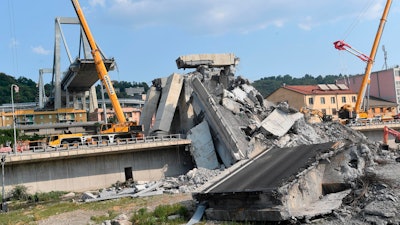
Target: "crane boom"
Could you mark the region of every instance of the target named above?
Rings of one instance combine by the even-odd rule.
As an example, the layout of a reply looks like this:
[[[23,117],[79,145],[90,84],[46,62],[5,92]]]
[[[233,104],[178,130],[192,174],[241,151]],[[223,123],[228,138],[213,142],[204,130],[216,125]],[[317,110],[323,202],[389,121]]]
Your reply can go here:
[[[366,89],[370,82],[370,76],[372,68],[375,58],[377,50],[383,31],[386,20],[392,1],[393,0],[387,0],[385,8],[383,12],[377,32],[375,38],[369,57],[364,57],[365,55],[357,51],[356,50],[354,54],[352,51],[353,50],[350,45],[347,44],[342,41],[338,41],[334,42],[335,48],[339,50],[345,50],[355,55],[367,63],[365,74],[363,78],[362,83],[359,90],[355,107],[355,111],[357,115],[360,113],[361,109],[362,102],[365,95]]]
[[[90,47],[92,51],[91,51],[94,61],[98,77],[106,88],[108,94],[114,110],[119,123],[125,123],[126,119],[123,112],[116,94],[107,70],[104,64],[100,51],[97,46],[93,36],[90,30],[81,8],[79,4],[78,0],[71,0],[83,30],[88,40]]]

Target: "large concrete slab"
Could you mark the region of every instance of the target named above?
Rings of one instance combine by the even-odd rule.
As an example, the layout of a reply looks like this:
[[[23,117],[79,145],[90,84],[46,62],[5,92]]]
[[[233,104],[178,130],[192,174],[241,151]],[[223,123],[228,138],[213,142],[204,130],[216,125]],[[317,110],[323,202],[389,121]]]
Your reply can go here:
[[[198,168],[205,168],[213,170],[219,167],[219,165],[211,135],[207,121],[204,121],[193,128],[188,132],[187,137],[189,139],[192,141],[191,153],[195,161]]]
[[[321,208],[321,211],[315,210],[319,198],[322,194],[322,183],[325,165],[314,165],[318,160],[319,156],[333,150],[334,142],[320,144],[294,147],[290,148],[274,148],[263,153],[254,159],[247,162],[242,166],[233,171],[229,171],[229,173],[214,184],[193,195],[198,202],[207,202],[209,207],[206,211],[207,218],[215,220],[240,221],[278,221],[290,219],[291,216],[298,216],[304,208],[314,209],[312,215],[329,212],[333,207],[338,205],[337,201],[341,201],[342,194],[338,194],[331,197],[325,197],[330,201],[334,201],[331,207],[327,207]]]
[[[221,67],[233,65],[237,64],[237,59],[233,53],[224,53],[220,54],[197,54],[181,56],[176,60],[176,62],[178,69],[183,68],[196,68],[201,65],[207,65],[210,67]]]
[[[151,131],[161,131],[169,133],[173,119],[177,106],[178,101],[180,96],[183,84],[183,77],[179,74],[175,73],[168,77],[167,82],[165,86],[162,90],[161,99],[157,111],[155,123]]]
[[[267,134],[270,133],[278,137],[285,135],[295,122],[297,120],[305,116],[301,113],[299,113],[289,114],[278,109],[276,109],[265,119],[264,119],[260,125],[260,129]]]
[[[74,63],[72,63],[61,82],[61,86],[63,90],[67,90],[67,88],[69,92],[76,92],[89,91],[91,86],[92,86],[99,80],[96,69],[95,64],[93,59],[76,59]],[[107,71],[113,70],[114,59],[105,59],[104,61]]]

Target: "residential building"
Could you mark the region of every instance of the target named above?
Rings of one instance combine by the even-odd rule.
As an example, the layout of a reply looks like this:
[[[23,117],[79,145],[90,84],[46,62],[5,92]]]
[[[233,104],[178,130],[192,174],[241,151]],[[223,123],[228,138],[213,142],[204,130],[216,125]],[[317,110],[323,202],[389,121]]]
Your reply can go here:
[[[385,70],[380,71],[372,72],[370,76],[370,86],[369,95],[378,98],[391,102],[395,103],[400,104],[400,69],[399,66]],[[360,89],[361,84],[364,77],[364,73],[360,75],[352,76],[337,80],[337,84],[344,84],[348,86],[351,90],[357,93]],[[397,106],[397,111],[400,112],[399,106]]]
[[[272,103],[287,102],[292,107],[298,109],[305,107],[318,110],[328,115],[332,115],[334,119],[338,119],[338,112],[342,106],[346,104],[350,105],[354,108],[357,98],[357,92],[353,91],[343,84],[321,84],[317,85],[285,85],[275,91],[265,98]],[[393,116],[397,114],[397,103],[374,97],[370,97],[368,111],[368,117],[371,118],[378,115]]]
[[[354,105],[356,101],[356,93],[348,88],[346,85],[322,84],[318,85],[284,85],[265,98],[272,103],[287,102],[290,106],[299,110],[303,107],[319,110],[327,115],[331,115],[335,118],[337,118],[337,113],[341,107],[345,104],[349,104]]]
[[[14,114],[15,118],[16,125],[26,125],[53,124],[57,123],[80,122],[87,122],[87,114],[85,110],[78,110],[71,108],[63,108],[61,109],[45,111],[44,110],[22,109],[16,109]],[[0,127],[12,127],[13,123],[13,111],[4,111],[0,113]]]

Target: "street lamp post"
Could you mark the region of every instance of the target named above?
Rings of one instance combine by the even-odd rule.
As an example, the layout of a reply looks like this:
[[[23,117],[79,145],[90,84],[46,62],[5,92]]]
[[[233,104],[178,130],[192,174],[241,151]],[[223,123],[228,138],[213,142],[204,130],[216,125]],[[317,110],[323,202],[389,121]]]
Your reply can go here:
[[[13,93],[13,88],[16,93],[18,93],[19,89],[19,88],[16,84],[12,84],[11,87],[11,99],[12,105],[13,125],[14,139],[13,151],[15,155],[17,151],[16,147],[17,149],[16,136],[16,132],[15,115],[14,104],[13,95],[14,91]]]

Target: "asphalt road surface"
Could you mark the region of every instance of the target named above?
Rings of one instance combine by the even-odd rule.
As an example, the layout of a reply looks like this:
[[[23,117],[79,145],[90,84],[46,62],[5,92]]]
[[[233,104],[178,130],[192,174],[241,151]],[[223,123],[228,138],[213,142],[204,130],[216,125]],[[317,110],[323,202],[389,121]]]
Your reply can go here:
[[[266,152],[254,161],[243,168],[239,168],[237,172],[219,185],[211,189],[208,193],[220,193],[243,192],[262,191],[274,189],[280,187],[282,183],[289,181],[298,173],[305,169],[315,161],[315,158],[318,154],[329,151],[334,143],[330,142],[329,143],[310,145],[306,145],[289,148],[275,148]]]

